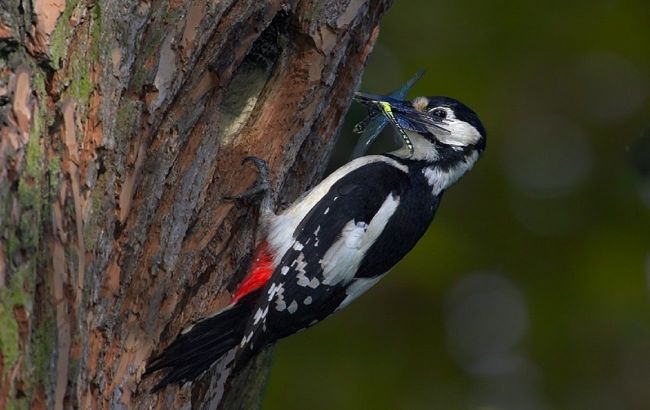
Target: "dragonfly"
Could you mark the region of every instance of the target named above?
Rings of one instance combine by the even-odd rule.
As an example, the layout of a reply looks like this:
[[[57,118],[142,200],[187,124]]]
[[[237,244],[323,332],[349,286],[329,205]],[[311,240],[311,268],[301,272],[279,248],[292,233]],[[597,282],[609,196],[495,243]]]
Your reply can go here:
[[[393,114],[391,104],[385,101],[377,104],[378,108],[370,112],[368,116],[354,126],[353,132],[360,135],[359,139],[352,153],[351,159],[357,158],[366,154],[370,146],[376,139],[389,122],[393,125],[400,137],[402,142],[411,150],[413,149],[410,140],[401,124],[397,120]],[[407,81],[399,88],[388,95],[390,99],[402,101],[413,86],[423,75],[425,71],[421,68]],[[357,98],[366,98],[373,97],[367,94],[357,93]],[[420,119],[413,118],[413,122],[421,122]]]

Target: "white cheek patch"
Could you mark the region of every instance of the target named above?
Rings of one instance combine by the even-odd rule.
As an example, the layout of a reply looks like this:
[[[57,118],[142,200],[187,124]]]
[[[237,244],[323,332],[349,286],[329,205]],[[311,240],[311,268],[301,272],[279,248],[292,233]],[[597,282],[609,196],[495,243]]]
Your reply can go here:
[[[437,130],[433,130],[438,140],[444,144],[456,146],[466,146],[475,144],[480,140],[481,135],[475,127],[463,121],[457,121],[453,120],[443,126],[450,132],[446,133]]]

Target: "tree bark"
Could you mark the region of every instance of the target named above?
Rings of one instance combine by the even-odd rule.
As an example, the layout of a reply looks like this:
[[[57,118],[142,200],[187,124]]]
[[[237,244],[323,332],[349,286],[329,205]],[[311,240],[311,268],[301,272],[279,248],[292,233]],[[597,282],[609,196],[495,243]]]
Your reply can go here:
[[[168,344],[189,323],[229,303],[231,291],[244,276],[254,244],[257,215],[255,203],[224,202],[222,196],[247,190],[257,178],[253,167],[240,165],[244,156],[253,155],[268,160],[277,208],[289,203],[320,178],[338,130],[378,32],[378,25],[391,0],[226,0],[222,1],[34,0],[2,0],[0,16],[0,408],[157,408],[198,407],[247,408],[258,407],[271,354],[267,351],[224,387],[217,387],[214,370],[192,386],[170,387],[155,395],[149,392],[157,377],[141,378],[148,358]]]

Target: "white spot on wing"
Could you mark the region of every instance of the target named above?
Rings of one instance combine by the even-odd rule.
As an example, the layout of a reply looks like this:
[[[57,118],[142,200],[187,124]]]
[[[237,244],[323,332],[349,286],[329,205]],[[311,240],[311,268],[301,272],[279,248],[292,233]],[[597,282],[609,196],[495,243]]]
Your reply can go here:
[[[291,304],[287,307],[287,311],[291,314],[295,313],[297,311],[298,305],[296,301],[294,299]]]
[[[307,263],[305,262],[305,258],[304,253],[301,252],[296,259],[292,262],[291,266],[294,267],[297,273],[296,275],[297,283],[300,286],[304,287],[309,285],[310,281],[306,274],[307,273],[306,269]]]
[[[305,298],[303,303],[306,305],[310,305],[312,302],[312,298],[313,297],[309,296]]]
[[[268,306],[265,306],[267,307],[263,310],[260,308],[259,307],[254,316],[254,325],[257,325],[260,321],[261,320],[266,317],[266,315],[268,312]]]
[[[271,287],[268,292],[269,297],[268,301],[274,300],[272,299],[278,296],[281,296],[284,292],[283,284],[282,283],[278,284],[273,283]]]
[[[268,301],[271,302],[275,297],[275,309],[280,312],[286,308],[286,304],[284,301],[284,287],[282,283],[276,285],[274,282],[268,292],[269,296]]]
[[[254,330],[251,330],[247,337],[246,334],[242,339],[241,344],[240,342],[240,347],[244,347],[247,343],[249,343],[253,336],[254,332]]]
[[[353,277],[366,252],[379,236],[399,205],[399,198],[390,193],[386,198],[377,212],[373,217],[369,224],[357,223],[353,220],[348,222],[341,233],[341,238],[334,243],[327,251],[320,262],[323,269],[324,279],[322,283],[328,285],[335,285],[341,282],[348,283]]]
[[[298,276],[297,274],[297,284],[302,287],[306,287],[309,283],[310,282],[308,278],[303,274],[299,274]]]

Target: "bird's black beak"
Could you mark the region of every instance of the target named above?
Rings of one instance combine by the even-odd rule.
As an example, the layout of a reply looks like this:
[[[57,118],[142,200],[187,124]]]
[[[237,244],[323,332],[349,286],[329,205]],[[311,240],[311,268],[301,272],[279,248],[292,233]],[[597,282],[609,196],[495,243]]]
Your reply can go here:
[[[417,132],[426,131],[433,132],[432,128],[439,132],[450,132],[444,127],[447,122],[443,119],[419,111],[415,109],[410,101],[401,100],[386,96],[356,92],[354,98],[356,101],[371,108],[371,113],[381,113],[398,128],[405,130],[412,130]]]

